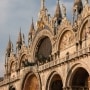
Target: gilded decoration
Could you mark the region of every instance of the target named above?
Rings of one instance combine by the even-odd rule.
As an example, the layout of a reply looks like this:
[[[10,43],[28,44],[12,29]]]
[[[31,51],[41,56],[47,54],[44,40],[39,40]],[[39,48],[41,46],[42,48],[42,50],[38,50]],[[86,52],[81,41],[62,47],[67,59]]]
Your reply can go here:
[[[67,48],[73,44],[75,40],[74,41],[74,36],[72,32],[70,31],[66,31],[63,35],[61,40],[60,49],[61,50],[63,50]]]

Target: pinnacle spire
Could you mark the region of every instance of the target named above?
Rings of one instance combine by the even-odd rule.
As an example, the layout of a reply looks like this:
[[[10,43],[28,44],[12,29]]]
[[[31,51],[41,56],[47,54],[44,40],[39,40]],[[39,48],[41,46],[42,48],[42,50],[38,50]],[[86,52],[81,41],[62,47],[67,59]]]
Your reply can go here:
[[[17,42],[18,43],[22,44],[22,38],[21,31],[21,27],[20,30]]]
[[[61,0],[58,0],[57,3],[56,10],[54,16],[54,17],[61,18],[62,18],[61,10],[59,2]]]
[[[29,34],[31,34],[32,33],[34,29],[34,24],[33,19],[32,17],[32,22],[30,28]]]
[[[17,50],[20,50],[22,45],[22,39],[21,28],[20,29],[20,33],[19,31],[18,39],[16,43],[17,46],[16,47]]]
[[[9,58],[11,51],[11,47],[12,49],[11,45],[12,43],[9,35],[9,39],[6,51],[7,51],[7,55]]]
[[[34,26],[33,17],[32,20],[31,29],[34,30]]]
[[[11,49],[11,40],[9,35],[8,47],[7,45],[7,50]]]
[[[45,7],[45,0],[41,0],[41,9],[43,10]]]
[[[74,0],[74,4],[73,8],[74,12],[77,11],[79,15],[83,9],[83,7],[82,0]]]

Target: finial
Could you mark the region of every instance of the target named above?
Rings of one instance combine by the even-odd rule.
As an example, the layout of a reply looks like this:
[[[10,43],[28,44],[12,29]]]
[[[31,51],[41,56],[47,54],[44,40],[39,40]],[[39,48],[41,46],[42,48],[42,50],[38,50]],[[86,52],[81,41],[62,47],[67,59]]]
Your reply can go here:
[[[41,0],[41,9],[44,9],[45,7],[45,0]]]

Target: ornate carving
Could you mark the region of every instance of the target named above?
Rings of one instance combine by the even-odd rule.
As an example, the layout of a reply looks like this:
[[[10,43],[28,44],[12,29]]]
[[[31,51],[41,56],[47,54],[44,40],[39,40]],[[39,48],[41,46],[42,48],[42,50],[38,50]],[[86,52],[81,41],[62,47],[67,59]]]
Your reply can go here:
[[[16,62],[12,62],[11,67],[11,72],[14,72],[16,69]]]
[[[83,41],[84,40],[87,39],[89,36],[90,38],[90,32],[89,28],[88,24],[89,26],[88,22],[84,25],[81,37]]]
[[[72,32],[68,31],[66,31],[63,36],[60,43],[61,43],[60,46],[61,51],[62,50],[68,47],[74,43],[74,34],[73,36]]]
[[[43,21],[41,20],[39,21],[37,21],[37,29],[40,30],[44,29],[45,25]]]
[[[21,66],[19,67],[24,67],[24,62],[26,62],[25,65],[28,61],[27,57],[28,56],[24,55],[21,60],[20,64]]]
[[[86,5],[83,10],[82,15],[83,18],[88,17],[86,16],[90,15],[90,7],[87,5]]]
[[[72,28],[71,24],[69,20],[67,20],[66,16],[63,20],[62,18],[62,22],[59,28],[61,30],[65,28],[65,27],[69,27]]]
[[[85,18],[90,15],[90,7],[88,3],[88,0],[86,0],[85,3],[86,3],[81,14],[79,14],[77,19],[74,23],[74,30],[77,29],[78,29],[77,26],[80,27],[80,26]],[[77,24],[77,25],[76,26],[76,24]]]

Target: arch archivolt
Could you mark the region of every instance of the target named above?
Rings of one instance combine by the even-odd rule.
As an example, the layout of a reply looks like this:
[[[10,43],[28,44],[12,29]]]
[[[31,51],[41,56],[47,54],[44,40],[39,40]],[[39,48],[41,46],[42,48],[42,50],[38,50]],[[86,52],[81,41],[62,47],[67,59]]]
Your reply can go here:
[[[52,46],[53,42],[53,37],[52,33],[48,30],[43,30],[39,32],[36,36],[33,42],[32,41],[31,52],[31,56],[32,60],[36,60],[34,59],[35,57],[35,53],[38,43],[39,45],[40,40],[46,37],[48,37],[50,39],[51,43]]]
[[[67,48],[68,44],[69,46],[75,43],[75,34],[71,28],[66,28],[62,30],[59,35],[58,40],[57,47],[59,48],[56,50],[61,50]]]
[[[28,57],[26,53],[23,53],[19,59],[18,64],[19,70],[22,66],[23,68],[22,61],[28,60]]]
[[[11,66],[13,62],[16,62],[16,60],[15,56],[11,54],[11,56],[8,61],[8,65],[9,65],[8,69],[11,70]]]
[[[16,68],[16,62],[14,61],[12,61],[10,65],[10,71],[11,73],[15,72]]]
[[[22,81],[21,86],[22,89],[20,90],[41,90],[42,86],[41,83],[41,79],[39,73],[36,73],[28,71],[28,72],[24,74]],[[30,87],[31,87],[31,88],[30,89]]]
[[[67,75],[65,82],[65,86],[68,87],[69,87],[72,80],[72,78],[74,74],[76,71],[77,70],[79,69],[77,68],[82,68],[86,70],[90,76],[90,69],[88,65],[84,62],[80,61],[78,61],[78,62],[72,65]]]
[[[47,79],[45,86],[45,90],[49,90],[49,87],[51,83],[51,81],[55,75],[58,75],[60,78],[62,82],[63,85],[64,81],[62,73],[59,72],[61,71],[55,70],[51,71],[53,72],[49,72],[49,74],[47,76],[46,81]]]
[[[87,34],[90,33],[88,32],[88,26],[89,24],[88,24],[89,18],[90,18],[90,15],[85,18],[82,22],[78,31],[78,34],[80,34],[78,35],[79,36],[79,40],[82,40],[82,38],[85,38],[85,33]],[[84,37],[82,37],[82,33]],[[90,22],[89,23],[90,23]],[[90,27],[90,26],[89,26]],[[85,32],[84,32],[85,31]]]

